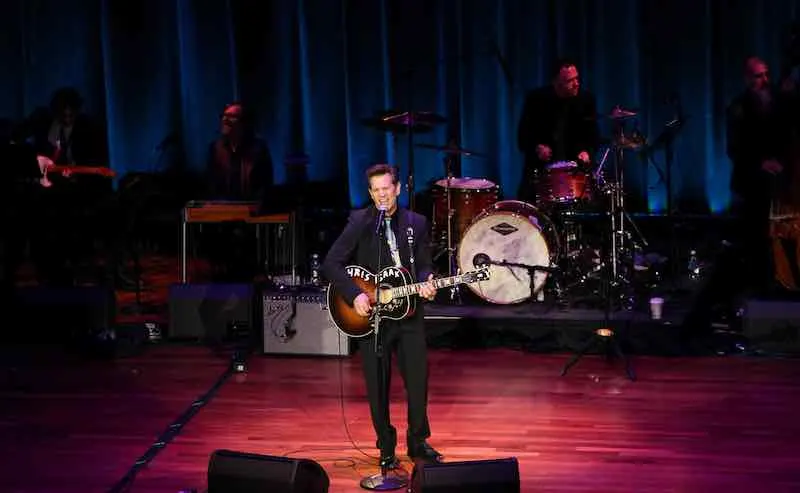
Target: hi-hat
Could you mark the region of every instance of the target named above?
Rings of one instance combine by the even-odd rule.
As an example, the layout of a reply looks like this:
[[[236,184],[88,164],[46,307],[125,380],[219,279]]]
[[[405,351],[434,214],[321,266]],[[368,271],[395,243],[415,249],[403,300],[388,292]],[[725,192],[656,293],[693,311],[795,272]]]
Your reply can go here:
[[[446,145],[442,145],[428,144],[423,143],[421,144],[416,144],[416,147],[424,148],[439,151],[450,154],[456,154],[466,156],[485,158],[487,157],[486,155],[481,153],[463,148],[455,144]]]

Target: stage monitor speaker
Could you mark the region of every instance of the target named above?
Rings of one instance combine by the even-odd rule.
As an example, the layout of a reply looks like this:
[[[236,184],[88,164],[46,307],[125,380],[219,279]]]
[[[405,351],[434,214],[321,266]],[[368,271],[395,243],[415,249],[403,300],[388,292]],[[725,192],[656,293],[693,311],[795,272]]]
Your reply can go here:
[[[263,349],[265,354],[319,355],[329,356],[346,356],[350,354],[350,340],[335,327],[329,315],[324,291],[307,289],[300,291],[264,291],[263,296]]]
[[[252,327],[254,290],[251,284],[210,284],[173,284],[169,290],[169,323],[168,338],[175,340],[196,340],[210,343],[223,341],[232,323]]]
[[[789,300],[749,300],[744,303],[743,318],[743,333],[746,338],[750,350],[766,353],[789,355],[800,354],[800,302]]]
[[[415,467],[412,474],[411,491],[413,493],[520,493],[520,482],[518,462],[516,458],[505,458],[501,459],[425,464],[421,463]]]
[[[269,456],[225,450],[216,450],[211,455],[208,471],[208,493],[327,493],[329,486],[329,476],[317,462],[311,460]]]

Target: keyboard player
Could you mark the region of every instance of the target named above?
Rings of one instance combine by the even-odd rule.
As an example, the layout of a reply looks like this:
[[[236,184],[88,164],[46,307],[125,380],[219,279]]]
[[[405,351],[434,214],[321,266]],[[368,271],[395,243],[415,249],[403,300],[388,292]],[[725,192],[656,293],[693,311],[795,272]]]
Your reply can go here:
[[[252,114],[239,102],[231,102],[224,107],[220,119],[220,134],[209,146],[206,170],[206,194],[208,199],[214,201],[255,201],[260,209],[265,203],[267,193],[273,185],[273,165],[265,141],[256,135]],[[214,270],[215,280],[234,282],[249,282],[257,271],[255,226],[238,223],[206,225],[204,235],[205,251]]]

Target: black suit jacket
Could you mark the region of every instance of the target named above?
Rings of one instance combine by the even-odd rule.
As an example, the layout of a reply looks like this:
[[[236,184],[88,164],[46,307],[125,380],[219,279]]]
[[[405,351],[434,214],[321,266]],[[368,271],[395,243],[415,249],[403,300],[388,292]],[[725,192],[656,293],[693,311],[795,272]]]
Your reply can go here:
[[[352,305],[353,301],[362,292],[345,271],[345,266],[356,264],[376,273],[381,269],[394,265],[386,239],[378,236],[375,231],[379,212],[373,205],[369,207],[352,211],[349,217],[347,225],[328,251],[322,266],[323,274],[340,291],[347,302]],[[425,281],[433,270],[429,241],[429,227],[427,219],[421,215],[403,208],[398,208],[392,219],[392,225],[398,244],[402,265],[410,271],[417,281]],[[407,231],[409,227],[413,229],[413,237],[415,268],[410,265],[410,250]],[[381,266],[377,265],[378,248],[380,248]]]
[[[206,168],[208,198],[214,200],[232,200],[255,201],[262,203],[265,199],[265,195],[273,185],[273,165],[266,142],[262,139],[257,137],[246,138],[235,154],[225,138],[220,137],[212,142],[209,146]],[[240,183],[232,183],[231,179],[238,174],[233,171],[238,172]]]
[[[792,110],[795,106],[792,97],[777,90],[771,90],[772,104],[768,110],[760,110],[757,96],[750,91],[743,92],[732,101],[727,109],[726,131],[727,143],[727,154],[732,163],[731,190],[742,198],[761,197],[769,197],[772,180],[768,174],[761,169],[762,161],[769,159],[776,159],[786,167],[789,150]]]

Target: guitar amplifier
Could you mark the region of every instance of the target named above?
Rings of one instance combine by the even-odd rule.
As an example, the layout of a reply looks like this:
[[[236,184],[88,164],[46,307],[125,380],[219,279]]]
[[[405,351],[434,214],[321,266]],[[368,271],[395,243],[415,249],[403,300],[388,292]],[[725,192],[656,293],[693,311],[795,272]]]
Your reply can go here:
[[[340,332],[331,320],[328,312],[325,290],[308,290],[294,291],[266,291],[262,294],[263,302],[263,354],[323,355],[328,356],[347,356],[351,354],[350,338]]]

